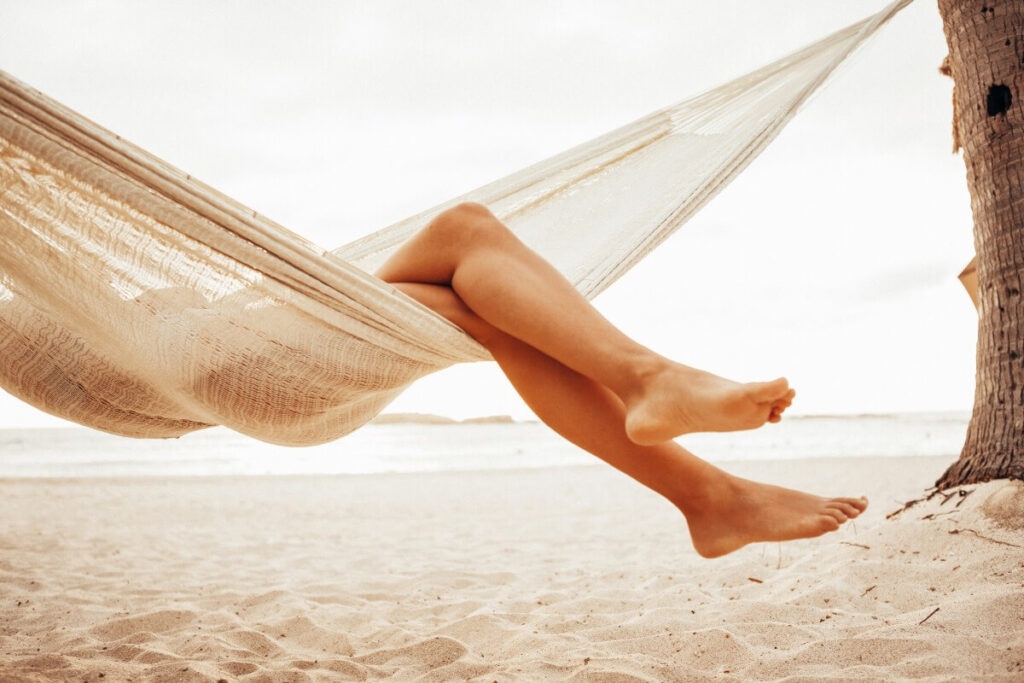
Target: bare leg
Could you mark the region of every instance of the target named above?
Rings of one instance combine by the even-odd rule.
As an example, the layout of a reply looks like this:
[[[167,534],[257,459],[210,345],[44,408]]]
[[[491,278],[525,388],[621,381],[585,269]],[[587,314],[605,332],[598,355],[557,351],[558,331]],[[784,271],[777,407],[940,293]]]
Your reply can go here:
[[[610,389],[626,406],[625,428],[630,440],[642,444],[656,444],[687,432],[750,429],[775,420],[794,395],[784,377],[768,382],[740,384],[666,359],[630,339],[598,313],[551,265],[525,246],[481,204],[463,204],[446,211],[406,243],[376,273],[385,281],[449,285],[470,310],[494,327],[521,340],[564,365]]]
[[[637,445],[627,437],[624,428],[626,413],[623,403],[610,390],[478,318],[448,287],[419,284],[396,283],[397,287],[456,323],[488,348],[521,396],[540,418],[562,436],[670,500],[685,515],[695,549],[705,557],[721,556],[751,542],[787,540],[817,536],[839,528],[840,524],[859,515],[867,506],[866,498],[826,498],[737,478],[702,460],[672,441],[650,446]]]

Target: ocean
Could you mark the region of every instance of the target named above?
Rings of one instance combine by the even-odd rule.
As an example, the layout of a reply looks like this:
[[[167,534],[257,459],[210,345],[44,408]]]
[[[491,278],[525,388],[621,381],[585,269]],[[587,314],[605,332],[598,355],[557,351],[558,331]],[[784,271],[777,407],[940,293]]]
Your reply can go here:
[[[219,427],[168,440],[143,440],[120,437],[78,427],[54,429],[0,429],[0,477],[127,477],[314,474],[359,474],[393,472],[464,471],[603,465],[599,460],[567,442],[538,422],[494,422],[438,424],[406,423],[372,423],[335,442],[313,447],[293,448],[269,445]],[[681,444],[710,462],[873,456],[947,456],[955,459],[963,443],[969,416],[965,413],[909,413],[884,415],[796,416],[754,431],[719,434],[692,434],[679,438]]]

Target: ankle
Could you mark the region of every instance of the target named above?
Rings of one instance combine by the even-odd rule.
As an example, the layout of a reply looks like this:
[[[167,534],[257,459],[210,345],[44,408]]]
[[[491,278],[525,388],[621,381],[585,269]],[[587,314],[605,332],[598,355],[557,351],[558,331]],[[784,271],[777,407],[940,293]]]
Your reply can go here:
[[[672,363],[663,357],[647,349],[643,349],[633,357],[625,360],[623,378],[619,388],[616,392],[624,402],[628,406],[640,399],[648,393],[649,389],[659,377],[671,367]]]
[[[689,477],[678,490],[668,496],[671,501],[688,519],[713,514],[724,506],[731,506],[740,495],[742,487],[740,479],[712,465],[705,463],[706,467],[699,475]]]

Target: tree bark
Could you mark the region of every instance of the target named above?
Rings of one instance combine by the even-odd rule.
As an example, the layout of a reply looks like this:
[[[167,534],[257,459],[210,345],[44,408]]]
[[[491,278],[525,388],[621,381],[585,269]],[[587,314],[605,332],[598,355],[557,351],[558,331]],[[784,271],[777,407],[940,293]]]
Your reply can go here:
[[[949,51],[949,61],[956,91],[954,116],[963,148],[974,221],[974,234],[977,262],[979,320],[975,398],[973,412],[961,456],[935,484],[939,489],[998,478],[1024,479],[1024,298],[1021,294],[1024,275],[1024,2],[1020,0],[938,0]]]

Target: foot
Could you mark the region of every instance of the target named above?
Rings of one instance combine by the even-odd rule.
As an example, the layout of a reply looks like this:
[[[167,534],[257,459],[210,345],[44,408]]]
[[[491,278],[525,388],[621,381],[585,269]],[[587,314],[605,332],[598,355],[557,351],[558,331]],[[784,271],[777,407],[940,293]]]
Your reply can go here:
[[[860,515],[867,508],[867,498],[826,498],[776,486],[758,483],[725,474],[721,486],[710,487],[702,492],[699,499],[691,497],[676,503],[686,517],[692,541],[697,552],[704,557],[711,558],[727,554],[753,542],[780,541],[816,537],[838,529],[843,523]]]
[[[627,402],[626,433],[631,440],[641,445],[654,445],[686,433],[699,432],[722,432],[758,428],[768,421],[778,422],[782,413],[790,404],[795,394],[784,377],[769,382],[739,383],[693,368],[677,364],[669,364],[646,376],[636,396]]]

